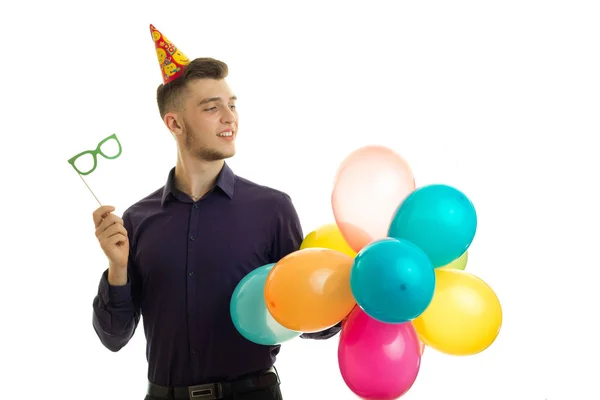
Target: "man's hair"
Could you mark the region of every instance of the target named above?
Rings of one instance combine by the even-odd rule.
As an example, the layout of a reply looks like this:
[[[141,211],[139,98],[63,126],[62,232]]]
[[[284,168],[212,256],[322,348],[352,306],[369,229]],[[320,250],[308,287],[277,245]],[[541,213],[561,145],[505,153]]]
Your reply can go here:
[[[157,89],[157,102],[161,118],[163,118],[168,112],[181,109],[184,96],[187,89],[187,84],[192,81],[206,78],[219,80],[228,77],[228,67],[226,63],[212,58],[196,58],[189,63],[180,77],[166,84],[161,84]]]

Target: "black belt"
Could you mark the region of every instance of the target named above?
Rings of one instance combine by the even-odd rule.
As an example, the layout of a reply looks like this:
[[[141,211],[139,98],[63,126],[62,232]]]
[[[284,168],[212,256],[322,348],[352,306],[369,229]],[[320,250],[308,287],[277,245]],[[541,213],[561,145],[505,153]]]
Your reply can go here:
[[[186,387],[167,387],[156,385],[149,381],[147,395],[160,399],[178,399],[209,400],[220,399],[230,396],[234,393],[243,393],[272,386],[279,383],[278,373],[272,368],[259,374],[231,381],[204,384]]]

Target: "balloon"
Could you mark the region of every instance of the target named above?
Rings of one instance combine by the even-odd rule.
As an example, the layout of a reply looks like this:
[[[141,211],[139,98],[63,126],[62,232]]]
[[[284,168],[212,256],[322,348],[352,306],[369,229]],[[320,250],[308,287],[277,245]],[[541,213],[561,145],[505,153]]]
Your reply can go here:
[[[428,308],[417,318],[412,322],[421,340],[428,346],[446,354],[455,355],[472,355],[481,352],[490,346],[498,336],[502,323],[503,318],[501,305],[498,298],[492,289],[481,279],[464,271],[449,269],[436,269],[436,287],[433,299]]]
[[[438,268],[449,269],[465,270],[468,260],[468,251],[465,251],[461,256],[448,264]]]
[[[419,349],[421,356],[424,353],[425,345],[420,339],[419,337]],[[414,329],[414,324],[413,327]],[[415,330],[416,332],[416,329]]]
[[[398,208],[389,227],[388,236],[400,239],[405,239],[412,242],[421,248],[430,258],[434,267],[441,267],[458,258],[468,249],[475,235],[477,224],[477,217],[473,204],[463,193],[452,187],[444,185],[429,185],[417,189],[406,198]]]
[[[334,250],[317,248],[307,248],[292,253],[280,260],[270,272],[266,281],[264,294],[268,310],[277,322],[287,328],[296,331],[310,333],[325,330],[335,325],[348,315],[356,303],[352,295],[349,280],[353,261],[352,257]]]
[[[419,337],[419,347],[421,356],[423,354],[425,349],[425,345],[420,339]],[[413,326],[414,328],[414,325]],[[415,330],[416,332],[416,329]]]
[[[313,231],[308,234],[302,243],[300,249],[309,248],[325,248],[338,251],[354,258],[356,256],[356,252],[350,247],[344,238],[336,224],[326,224]]]
[[[340,339],[338,347],[338,362],[341,374],[346,384],[352,392],[364,399],[390,400],[395,399],[405,394],[413,385],[420,369],[421,355],[418,336],[411,322],[398,324],[385,324],[370,317],[358,307],[353,310],[341,331]]]
[[[335,220],[344,237],[352,249],[357,252],[370,242],[386,237],[388,228],[392,217],[398,206],[405,197],[415,189],[415,181],[411,170],[407,162],[399,155],[386,147],[378,146],[368,146],[359,149],[350,154],[340,165],[335,178],[331,200]]]
[[[388,238],[376,241],[364,247],[355,258],[350,277],[350,284],[353,295],[357,303],[367,314],[376,319],[388,323],[399,323],[409,321],[417,317],[427,308],[433,297],[435,286],[435,275],[433,266],[425,253],[415,245],[407,241]]]
[[[264,296],[264,287],[267,276],[275,264],[267,264],[252,271],[248,274],[239,282],[234,291],[230,303],[230,312],[233,323],[240,334],[250,341],[263,345],[273,345],[281,343],[299,336],[302,333],[289,330],[276,322],[270,314],[266,306]]]

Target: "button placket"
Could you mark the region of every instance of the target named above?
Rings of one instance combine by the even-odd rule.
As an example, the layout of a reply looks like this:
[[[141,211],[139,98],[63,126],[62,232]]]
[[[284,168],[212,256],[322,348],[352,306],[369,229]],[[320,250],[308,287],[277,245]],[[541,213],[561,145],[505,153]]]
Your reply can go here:
[[[189,323],[188,324],[188,331],[190,347],[190,351],[192,359],[191,366],[195,376],[199,373],[198,356],[198,351],[196,347],[198,334],[195,318],[197,317],[196,310],[196,301],[199,281],[196,278],[195,270],[198,266],[199,262],[195,240],[198,237],[199,221],[200,216],[198,203],[193,203],[190,208],[189,227],[189,237],[187,245],[187,251],[188,255],[186,269],[188,307],[187,311]]]
[[[189,219],[189,233],[188,254],[188,263],[186,267],[189,277],[193,276],[194,274],[193,268],[197,263],[194,252],[195,246],[190,242],[194,242],[197,236],[198,224],[199,215],[197,211],[198,209],[198,204],[194,203],[192,206]]]

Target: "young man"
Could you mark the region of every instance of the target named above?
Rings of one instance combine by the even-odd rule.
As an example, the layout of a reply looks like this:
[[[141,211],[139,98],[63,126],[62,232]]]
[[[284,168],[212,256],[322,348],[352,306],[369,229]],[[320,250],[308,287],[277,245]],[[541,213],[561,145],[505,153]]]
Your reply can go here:
[[[109,261],[109,268],[102,274],[97,295],[94,300],[93,326],[104,346],[115,352],[127,344],[135,332],[141,315],[146,336],[149,384],[146,399],[258,399],[281,399],[278,376],[273,366],[280,347],[256,345],[239,334],[232,323],[229,311],[230,298],[237,284],[247,273],[262,265],[276,262],[288,254],[299,249],[303,236],[298,216],[289,196],[283,192],[251,182],[234,174],[224,160],[234,156],[239,119],[235,105],[236,97],[226,82],[228,68],[225,63],[211,58],[201,58],[191,61],[152,25],[151,31],[164,81],[157,89],[157,99],[160,115],[177,142],[177,159],[165,185],[127,209],[122,219],[112,213],[113,206],[101,206],[93,214],[97,238]],[[338,333],[341,327],[337,326],[323,332],[302,336],[303,338],[326,339]]]

